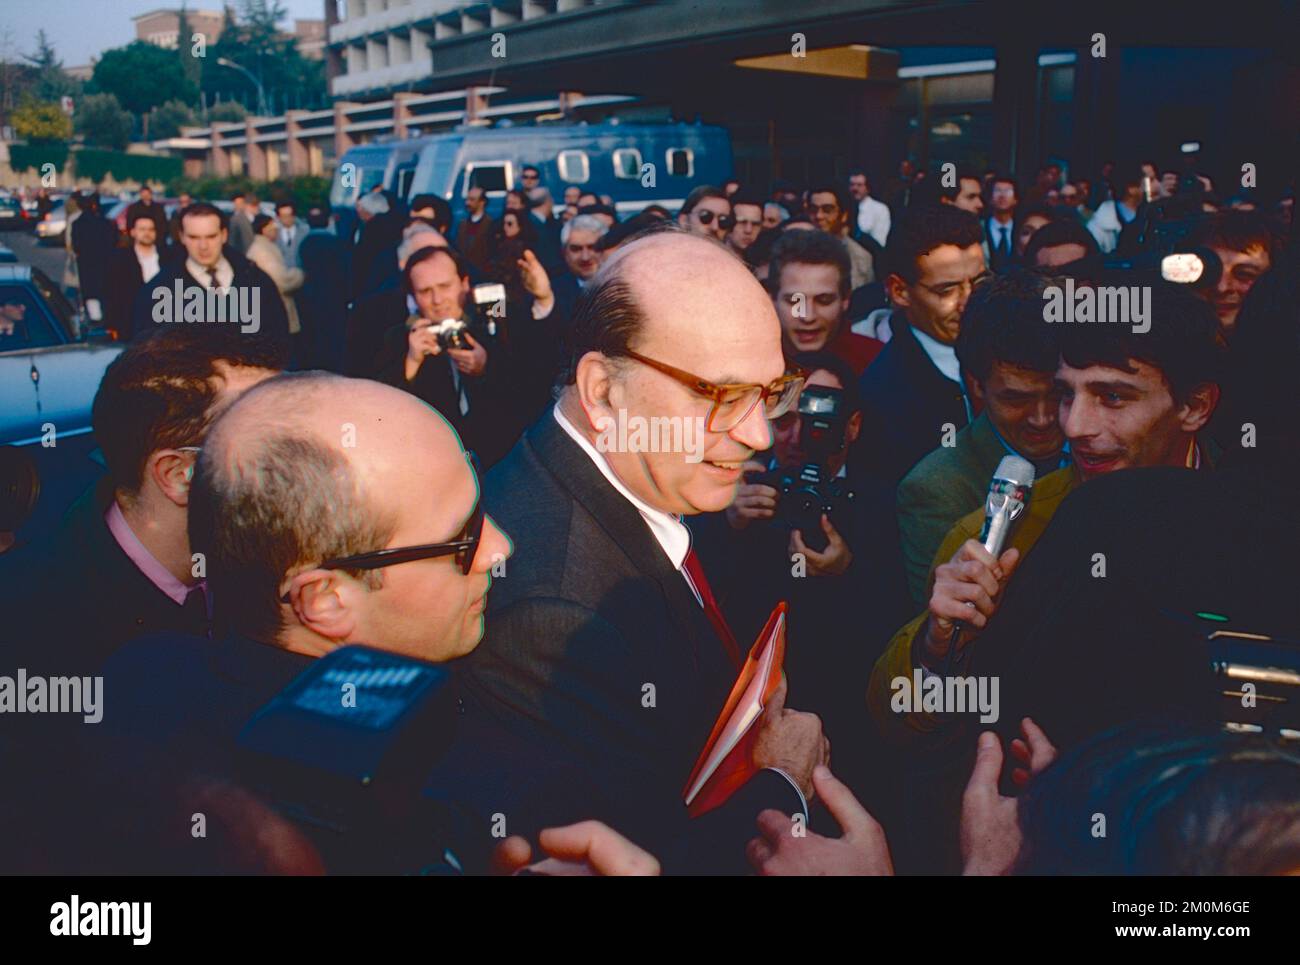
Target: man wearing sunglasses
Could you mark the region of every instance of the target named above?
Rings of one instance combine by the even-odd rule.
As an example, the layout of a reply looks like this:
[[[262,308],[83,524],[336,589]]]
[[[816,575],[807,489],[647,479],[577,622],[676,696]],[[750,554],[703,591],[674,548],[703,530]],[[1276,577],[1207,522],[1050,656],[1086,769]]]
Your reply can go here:
[[[586,781],[603,791],[592,813],[649,848],[672,870],[718,871],[742,868],[744,840],[764,799],[787,813],[801,811],[811,790],[811,770],[828,752],[817,717],[783,709],[783,700],[772,701],[759,721],[751,762],[762,770],[729,804],[689,824],[681,791],[736,678],[748,641],[735,639],[710,587],[681,516],[723,510],[733,499],[746,461],[773,441],[769,423],[794,406],[803,378],[786,370],[779,326],[771,301],[741,261],[716,242],[669,227],[626,243],[604,263],[576,309],[560,399],[486,478],[484,500],[518,540],[509,575],[494,592],[487,639],[465,664],[466,702],[522,734],[545,734],[549,753],[582,761]],[[693,453],[602,443],[602,428],[617,420],[700,420],[703,442]]]
[[[215,423],[205,442],[192,493],[190,539],[204,554],[224,634],[215,642],[168,634],[138,640],[122,650],[104,669],[105,691],[114,695],[103,729],[112,737],[159,742],[180,754],[186,763],[219,777],[233,777],[237,737],[247,721],[317,658],[348,644],[362,644],[438,664],[473,651],[483,636],[487,591],[512,554],[511,541],[484,510],[476,472],[451,425],[433,409],[393,386],[308,371],[274,378],[249,391]],[[586,823],[541,837],[543,851],[611,873],[655,871],[655,861],[607,827]],[[481,837],[453,821],[411,844],[411,867],[444,857],[431,840],[444,833],[460,855],[480,856],[497,845],[484,815]],[[433,774],[455,776],[448,794],[472,810],[473,783],[479,771],[501,766],[517,779],[530,772],[526,758],[512,766],[495,757],[472,763],[429,760]],[[511,870],[527,862],[528,848],[517,840],[497,858]],[[512,809],[510,831],[526,824]],[[430,747],[437,747],[444,735],[430,735]]]
[[[678,223],[693,233],[712,237],[722,242],[734,226],[731,201],[723,191],[711,185],[701,185],[690,192],[678,214]]]

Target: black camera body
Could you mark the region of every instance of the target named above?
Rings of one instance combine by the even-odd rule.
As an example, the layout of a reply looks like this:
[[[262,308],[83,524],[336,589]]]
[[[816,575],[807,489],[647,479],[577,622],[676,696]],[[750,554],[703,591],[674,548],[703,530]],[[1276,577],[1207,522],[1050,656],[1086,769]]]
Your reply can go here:
[[[465,322],[457,319],[446,319],[435,326],[437,342],[442,350],[456,349],[457,350],[471,348],[467,339],[468,326]]]
[[[844,410],[843,390],[820,386],[807,386],[801,394],[798,409],[801,421],[800,445],[806,460],[801,464],[780,467],[750,478],[748,482],[770,486],[779,493],[774,520],[792,530],[798,529],[808,548],[820,553],[829,543],[821,527],[821,517],[824,513],[838,532],[844,534],[849,527],[855,492],[828,470],[829,459],[843,451],[849,413]]]

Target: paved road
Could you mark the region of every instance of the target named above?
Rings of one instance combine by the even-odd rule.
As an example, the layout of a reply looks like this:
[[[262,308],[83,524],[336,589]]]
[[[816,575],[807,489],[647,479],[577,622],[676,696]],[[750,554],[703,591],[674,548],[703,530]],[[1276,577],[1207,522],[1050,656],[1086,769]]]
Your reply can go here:
[[[57,283],[61,283],[65,260],[65,252],[62,246],[39,246],[34,234],[29,232],[7,231],[0,234],[0,244],[4,244],[14,250],[20,262],[32,265],[40,269]]]

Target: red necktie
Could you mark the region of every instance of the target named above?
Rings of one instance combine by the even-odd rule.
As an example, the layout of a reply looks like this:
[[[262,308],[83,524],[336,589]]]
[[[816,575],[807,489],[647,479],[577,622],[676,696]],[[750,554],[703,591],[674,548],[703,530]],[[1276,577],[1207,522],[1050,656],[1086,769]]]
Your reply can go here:
[[[716,633],[721,640],[733,664],[738,668],[742,665],[741,654],[738,644],[723,615],[712,592],[701,565],[692,547],[683,561],[683,568],[701,599],[706,614]]]

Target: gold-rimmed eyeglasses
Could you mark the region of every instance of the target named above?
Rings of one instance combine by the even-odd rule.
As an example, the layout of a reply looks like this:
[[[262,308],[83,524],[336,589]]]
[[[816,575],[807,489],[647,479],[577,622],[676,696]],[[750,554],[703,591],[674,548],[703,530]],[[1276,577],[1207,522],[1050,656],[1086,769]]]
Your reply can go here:
[[[788,412],[796,403],[808,374],[796,368],[768,385],[741,383],[718,384],[691,373],[627,349],[627,356],[672,378],[713,403],[706,424],[706,432],[728,432],[744,422],[757,405],[763,404],[766,419],[773,420]]]

